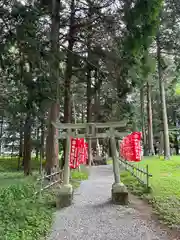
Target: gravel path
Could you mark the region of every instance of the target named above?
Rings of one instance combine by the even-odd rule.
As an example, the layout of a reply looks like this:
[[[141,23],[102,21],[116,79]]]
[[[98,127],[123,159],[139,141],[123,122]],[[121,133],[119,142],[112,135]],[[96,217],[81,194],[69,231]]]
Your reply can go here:
[[[111,166],[99,166],[97,167],[92,167],[90,176],[88,180],[82,182],[80,188],[75,193],[73,205],[60,211],[56,212],[55,220],[53,226],[52,233],[48,240],[61,240],[65,239],[70,240],[169,240],[165,232],[155,231],[153,225],[149,226],[149,224],[141,219],[137,211],[129,207],[110,204],[111,188],[113,181],[113,174]]]

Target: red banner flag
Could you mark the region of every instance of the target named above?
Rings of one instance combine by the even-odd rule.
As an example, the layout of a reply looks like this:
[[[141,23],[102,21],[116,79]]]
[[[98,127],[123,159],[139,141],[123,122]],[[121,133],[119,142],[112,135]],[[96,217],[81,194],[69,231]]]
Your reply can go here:
[[[70,155],[70,159],[69,164],[70,168],[74,169],[78,168],[80,164],[86,164],[87,160],[88,153],[87,151],[88,145],[83,138],[79,139],[80,138],[73,139],[75,138],[71,138],[71,144]]]
[[[123,138],[122,142],[120,144],[120,156],[124,159],[128,161],[135,161],[137,162],[141,160],[141,150],[142,152],[141,141],[142,136],[141,132],[134,132]]]

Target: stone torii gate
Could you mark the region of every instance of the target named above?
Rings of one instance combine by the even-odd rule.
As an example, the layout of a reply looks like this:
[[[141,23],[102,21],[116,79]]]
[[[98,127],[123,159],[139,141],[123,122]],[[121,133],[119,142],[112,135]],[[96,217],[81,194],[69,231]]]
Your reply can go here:
[[[92,139],[102,138],[102,139],[106,138],[110,138],[110,144],[113,161],[114,182],[112,185],[112,202],[118,204],[128,204],[128,193],[127,189],[124,184],[120,180],[120,175],[118,159],[116,145],[116,138],[121,138],[127,135],[126,128],[126,122],[118,122],[96,123],[79,123],[75,124],[67,123],[66,124],[62,123],[56,123],[52,122],[54,127],[60,130],[64,130],[66,131],[59,134],[59,139],[66,139],[66,150],[64,170],[64,175],[62,187],[61,187],[57,197],[57,206],[59,208],[71,205],[73,197],[73,190],[72,186],[69,181],[70,173],[69,165],[70,145],[70,137],[82,138],[86,138],[88,141],[88,154],[90,158],[89,163],[91,164],[92,159],[91,158],[92,154],[91,153],[91,143]],[[77,132],[78,129],[84,130],[85,133],[79,134]],[[102,133],[98,133],[97,129],[101,129]],[[116,128],[120,129],[117,132]]]

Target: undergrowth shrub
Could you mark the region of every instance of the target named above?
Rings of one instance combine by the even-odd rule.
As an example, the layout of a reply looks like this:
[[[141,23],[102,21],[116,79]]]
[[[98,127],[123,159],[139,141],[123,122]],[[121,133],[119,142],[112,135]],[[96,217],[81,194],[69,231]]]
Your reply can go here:
[[[50,189],[43,192],[41,197],[34,195],[35,191],[40,189],[40,186],[35,185],[38,173],[38,169],[40,165],[39,159],[32,159],[33,169],[37,170],[33,172],[33,176],[25,177],[22,171],[17,171],[17,166],[18,158],[13,158],[0,158],[0,240],[38,240],[43,239],[43,236],[46,236],[48,232],[51,228],[52,218],[52,214],[55,209],[55,202],[57,191],[59,190],[58,186]],[[78,187],[81,181],[82,180],[87,179],[88,175],[86,168],[82,166],[82,172],[78,172],[77,170],[72,171],[72,179],[80,180],[80,181],[76,182],[72,182],[73,187]],[[42,163],[45,164],[45,161]]]
[[[0,239],[5,240],[39,240],[41,236],[45,236],[50,227],[52,219],[52,211],[53,213],[52,205],[48,204],[50,200],[51,196],[47,193],[40,199],[34,196],[35,189],[33,185],[24,183],[26,184],[12,185],[1,190],[0,195]]]

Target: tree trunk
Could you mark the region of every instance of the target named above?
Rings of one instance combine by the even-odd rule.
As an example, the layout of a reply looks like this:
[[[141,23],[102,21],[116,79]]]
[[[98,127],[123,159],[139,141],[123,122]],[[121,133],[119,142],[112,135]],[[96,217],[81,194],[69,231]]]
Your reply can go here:
[[[56,122],[58,117],[59,109],[59,104],[55,103],[54,102],[51,106],[51,108],[49,114],[49,119],[50,121],[48,125],[48,135],[46,141],[46,170],[47,174],[51,174],[51,172],[53,168],[57,168],[59,164],[59,162],[57,158],[57,145],[58,141],[57,136],[57,129],[50,123],[52,122]]]
[[[95,92],[94,107],[94,121],[97,122],[99,121],[99,116],[100,100],[101,88],[102,84],[102,80],[100,78],[99,80],[97,68],[95,71],[95,75],[94,77],[96,82],[95,87]],[[96,63],[97,65],[98,67],[98,62]]]
[[[92,120],[92,92],[91,83],[92,85],[91,76],[91,67],[87,66],[87,122],[91,122]]]
[[[48,128],[48,132],[46,142],[46,170],[48,174],[50,174],[52,170],[52,168],[57,167],[59,166],[59,162],[57,158],[56,159],[57,154],[56,151],[58,147],[58,141],[56,141],[57,136],[57,132],[56,128],[52,125],[52,122],[56,122],[59,117],[59,64],[59,39],[60,17],[60,0],[53,0],[52,4],[51,25],[51,36],[50,34],[51,40],[51,58],[49,62],[50,70],[50,78],[53,83],[54,81],[54,94],[56,91],[56,98],[51,104],[50,111],[49,109]]]
[[[86,91],[87,99],[87,123],[92,122],[92,67],[89,63],[93,62],[92,61],[91,45],[92,37],[92,27],[90,23],[91,22],[92,14],[92,10],[91,6],[89,6],[89,10],[88,15],[89,25],[87,31],[88,31],[87,42],[88,61],[87,66],[87,74],[86,72],[87,80],[87,87]],[[92,141],[90,138],[88,141],[88,165],[91,165],[92,161]]]
[[[41,124],[40,129],[41,129],[40,144],[40,172],[39,170],[40,174],[42,174],[43,166],[43,161],[45,156],[44,155],[45,149],[44,145],[45,139],[45,127],[44,118],[41,119]]]
[[[176,153],[176,155],[179,155],[179,143],[178,138],[179,132],[178,131],[175,133],[174,146]],[[173,117],[174,125],[177,129],[178,127],[177,114],[175,108],[173,111]]]
[[[84,123],[84,117],[85,119],[84,112],[84,105],[82,103],[81,108],[81,122]]]
[[[175,151],[176,151],[176,155],[179,155],[179,145],[178,136],[176,132],[176,134],[174,143]]]
[[[91,77],[91,67],[89,66],[87,66],[87,121],[88,123],[92,121],[92,90],[91,86],[92,82]],[[92,140],[90,139],[88,139],[88,165],[91,165],[92,161]]]
[[[147,84],[147,108],[148,124],[148,145],[149,155],[155,155],[154,149],[153,138],[153,131],[152,116],[152,107],[151,92],[151,87],[148,81]]]
[[[137,126],[135,114],[133,113],[132,126],[132,131],[135,132],[137,131]]]
[[[37,141],[36,150],[36,159],[38,159],[39,155],[39,141],[40,143],[39,134],[39,130],[40,130],[38,126],[36,133],[36,143]]]
[[[1,117],[0,130],[0,157],[2,153],[2,142],[3,130],[4,118],[3,114]]]
[[[94,98],[94,103],[92,111],[92,114],[94,114],[93,119],[94,122],[98,122],[99,120],[99,115],[100,101],[100,97],[102,81],[98,78],[98,72],[96,68],[93,78],[94,76],[95,82],[95,86],[93,90],[92,88],[93,92],[93,96],[91,97],[92,100],[92,97]],[[96,139],[93,139],[91,144],[92,146],[93,152],[96,152],[97,156],[98,154],[98,150],[97,146],[99,143],[99,139],[95,140]],[[94,65],[98,66],[98,60],[97,63]],[[98,133],[98,128],[96,131],[97,135]],[[91,120],[92,122],[92,119]]]
[[[13,158],[14,152],[14,142],[16,141],[13,140],[12,144],[11,153],[11,158]],[[12,137],[14,138],[14,136]]]
[[[142,133],[143,145],[144,155],[146,155],[146,143],[147,143],[146,139],[146,135],[145,122],[145,106],[144,91],[144,87],[145,86],[141,87],[140,92],[140,98],[141,114],[141,127]]]
[[[20,123],[19,136],[20,136],[19,141],[19,150],[18,165],[18,170],[20,170],[21,162],[21,161],[23,157],[23,121],[24,120],[20,119]]]
[[[41,135],[40,146],[41,144],[40,152],[41,158],[44,159],[44,154],[45,150],[44,146],[45,138],[45,126],[44,119],[42,119],[41,122]]]
[[[20,129],[19,136],[20,134],[19,147],[19,158],[22,158],[23,156],[23,122],[24,121],[20,120]]]
[[[170,160],[170,148],[169,137],[168,120],[167,116],[166,101],[165,89],[163,76],[162,71],[161,61],[161,57],[160,40],[158,35],[157,37],[157,42],[156,40],[157,46],[157,58],[158,68],[159,86],[160,92],[161,104],[162,114],[163,126],[164,144],[164,158],[168,160],[169,158]]]
[[[91,82],[92,84],[91,79],[91,68],[89,65],[87,68],[87,122],[91,122],[92,120],[92,93]],[[92,140],[90,139],[88,139],[88,165],[91,165],[92,161]]]
[[[31,114],[32,113],[28,112],[26,118],[24,128],[24,152],[23,156],[24,168],[24,172],[25,176],[27,176],[31,174],[31,131],[32,123]]]
[[[64,95],[64,123],[70,123],[71,121],[72,110],[71,101],[71,82],[73,66],[73,58],[74,54],[73,53],[73,49],[75,41],[75,30],[74,26],[75,22],[75,0],[71,0],[71,8],[70,23],[68,37],[68,44],[67,57],[66,64],[65,77],[65,81],[64,88],[65,86]],[[66,141],[66,139],[63,143],[64,157],[61,163],[61,168],[63,168],[65,161]]]
[[[66,62],[65,79],[65,83],[64,102],[64,122],[67,123],[71,122],[71,80],[72,76],[73,60],[73,49],[75,41],[75,35],[74,37],[75,31],[74,33],[75,15],[75,7],[74,0],[71,0],[71,8],[70,25],[68,37],[68,43],[67,58]]]

